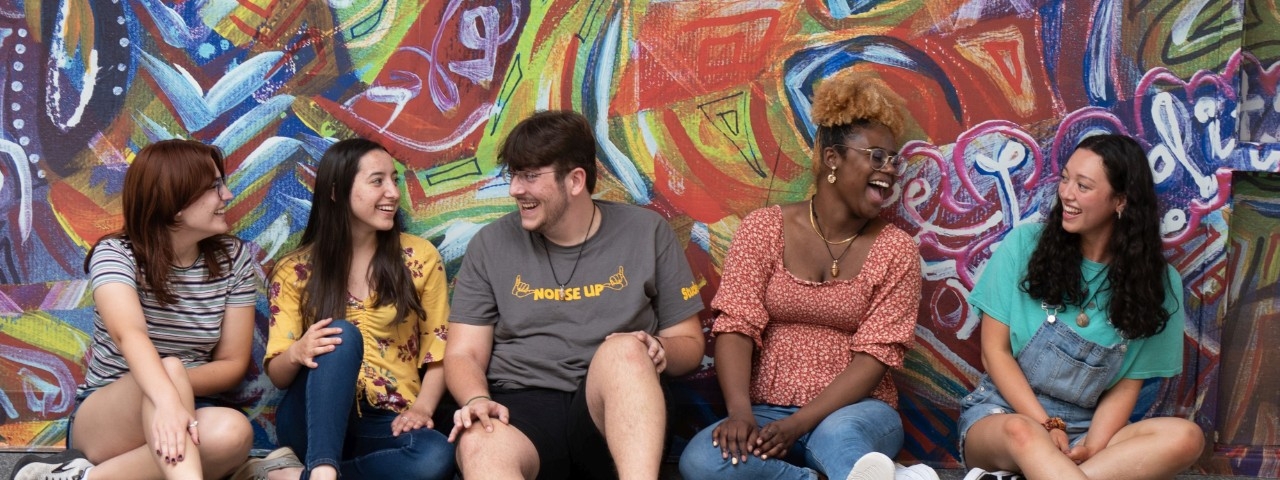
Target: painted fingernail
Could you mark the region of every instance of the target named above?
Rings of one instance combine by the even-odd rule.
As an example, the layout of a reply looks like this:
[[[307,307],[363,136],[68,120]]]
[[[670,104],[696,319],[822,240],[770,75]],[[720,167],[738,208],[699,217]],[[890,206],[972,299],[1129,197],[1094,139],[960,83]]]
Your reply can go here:
[[[718,447],[718,441],[714,440],[713,441],[713,447]]]
[[[185,457],[181,455],[177,457],[177,461],[179,462],[183,461]]]
[[[732,464],[734,465],[738,464],[738,458],[736,457],[734,457],[731,461]]]

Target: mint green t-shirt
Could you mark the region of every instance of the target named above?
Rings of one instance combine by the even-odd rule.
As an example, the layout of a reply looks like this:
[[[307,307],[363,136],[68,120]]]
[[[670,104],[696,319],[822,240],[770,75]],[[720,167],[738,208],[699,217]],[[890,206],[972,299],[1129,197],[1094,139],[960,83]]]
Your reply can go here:
[[[986,264],[968,300],[972,307],[1009,327],[1013,355],[1017,356],[1048,317],[1041,302],[1030,297],[1020,286],[1027,272],[1027,264],[1044,227],[1041,223],[1017,227],[1005,237]],[[1168,266],[1164,309],[1172,313],[1166,328],[1160,333],[1152,337],[1130,341],[1121,369],[1108,388],[1121,378],[1140,379],[1174,376],[1181,372],[1185,318],[1181,277],[1173,267]],[[1120,332],[1107,322],[1110,291],[1103,288],[1106,280],[1106,265],[1084,259],[1080,269],[1090,294],[1083,307],[1090,320],[1086,327],[1079,327],[1075,321],[1082,307],[1068,305],[1057,311],[1057,319],[1066,324],[1085,339],[1101,345],[1110,346],[1123,342]]]

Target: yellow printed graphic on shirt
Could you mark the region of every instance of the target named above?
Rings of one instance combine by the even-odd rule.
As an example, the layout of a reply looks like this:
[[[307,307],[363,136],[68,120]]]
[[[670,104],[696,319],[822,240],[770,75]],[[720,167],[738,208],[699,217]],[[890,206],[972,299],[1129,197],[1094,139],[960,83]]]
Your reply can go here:
[[[692,281],[690,286],[681,288],[681,292],[683,300],[688,300],[699,294],[701,288],[707,284],[705,278],[700,278]]]
[[[516,275],[512,291],[513,296],[520,298],[532,297],[534,301],[546,300],[563,301],[576,301],[600,296],[605,289],[619,291],[624,289],[628,284],[623,267],[619,266],[618,271],[610,276],[605,282],[574,286],[556,286],[535,288],[523,280],[520,275]]]

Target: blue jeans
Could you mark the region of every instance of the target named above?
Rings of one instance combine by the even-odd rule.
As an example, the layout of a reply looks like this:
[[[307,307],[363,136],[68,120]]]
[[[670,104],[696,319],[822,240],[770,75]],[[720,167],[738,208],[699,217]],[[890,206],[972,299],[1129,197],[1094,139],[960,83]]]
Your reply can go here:
[[[454,478],[454,448],[441,433],[431,429],[419,429],[392,436],[391,424],[398,414],[356,400],[356,381],[363,359],[363,338],[355,326],[343,320],[335,320],[329,326],[343,329],[339,336],[343,340],[334,351],[316,357],[317,369],[301,368],[277,409],[276,423],[279,443],[290,446],[307,466],[301,480],[308,480],[311,469],[328,464],[338,469],[340,477],[357,478],[385,478],[430,480]]]
[[[830,479],[842,479],[847,477],[855,462],[864,455],[873,451],[894,457],[902,446],[904,435],[900,416],[896,410],[880,400],[868,398],[857,403],[843,407],[830,414],[811,431],[798,438],[784,459],[771,458],[766,461],[751,455],[747,461],[734,464],[723,458],[721,448],[712,445],[714,430],[723,420],[699,432],[687,445],[680,459],[680,474],[687,480],[731,478],[817,480],[819,472]],[[798,411],[799,407],[758,404],[753,406],[753,413],[760,426],[789,416]]]

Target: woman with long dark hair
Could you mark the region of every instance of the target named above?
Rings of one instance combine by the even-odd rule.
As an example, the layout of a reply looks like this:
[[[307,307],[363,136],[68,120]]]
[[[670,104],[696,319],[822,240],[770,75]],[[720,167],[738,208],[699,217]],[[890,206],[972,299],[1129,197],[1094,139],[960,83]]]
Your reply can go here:
[[[267,374],[276,386],[288,390],[276,414],[279,442],[293,448],[306,466],[264,472],[270,478],[332,479],[338,477],[418,479],[452,478],[454,466],[453,448],[442,434],[433,430],[432,416],[444,390],[442,363],[448,310],[445,274],[440,256],[430,242],[404,233],[400,212],[400,177],[391,156],[379,144],[361,138],[337,142],[325,152],[318,167],[312,209],[298,248],[284,257],[274,268],[269,293],[271,318],[266,356]]]
[[[78,389],[67,444],[86,456],[59,463],[31,461],[14,469],[16,479],[153,478],[221,478],[245,460],[252,442],[252,428],[243,412],[220,406],[210,396],[236,388],[246,374],[250,361],[259,267],[250,248],[240,240],[227,234],[226,206],[232,197],[224,182],[226,172],[222,154],[215,148],[190,140],[163,140],[140,149],[125,173],[122,201],[124,228],[99,240],[86,256],[85,269],[92,283],[95,313],[85,381]]]
[[[972,470],[967,479],[1002,478],[997,470],[1018,472],[1032,479],[1082,479],[1087,478],[1168,479],[1189,466],[1200,455],[1204,436],[1197,425],[1181,418],[1150,418],[1129,424],[1144,379],[1177,375],[1182,367],[1184,312],[1180,274],[1164,261],[1159,227],[1160,215],[1150,164],[1140,145],[1128,136],[1099,134],[1082,140],[1061,171],[1056,202],[1046,223],[1018,227],[1004,239],[987,264],[968,301],[982,314],[981,345],[985,373],[976,389],[965,398],[959,423],[961,453]]]

